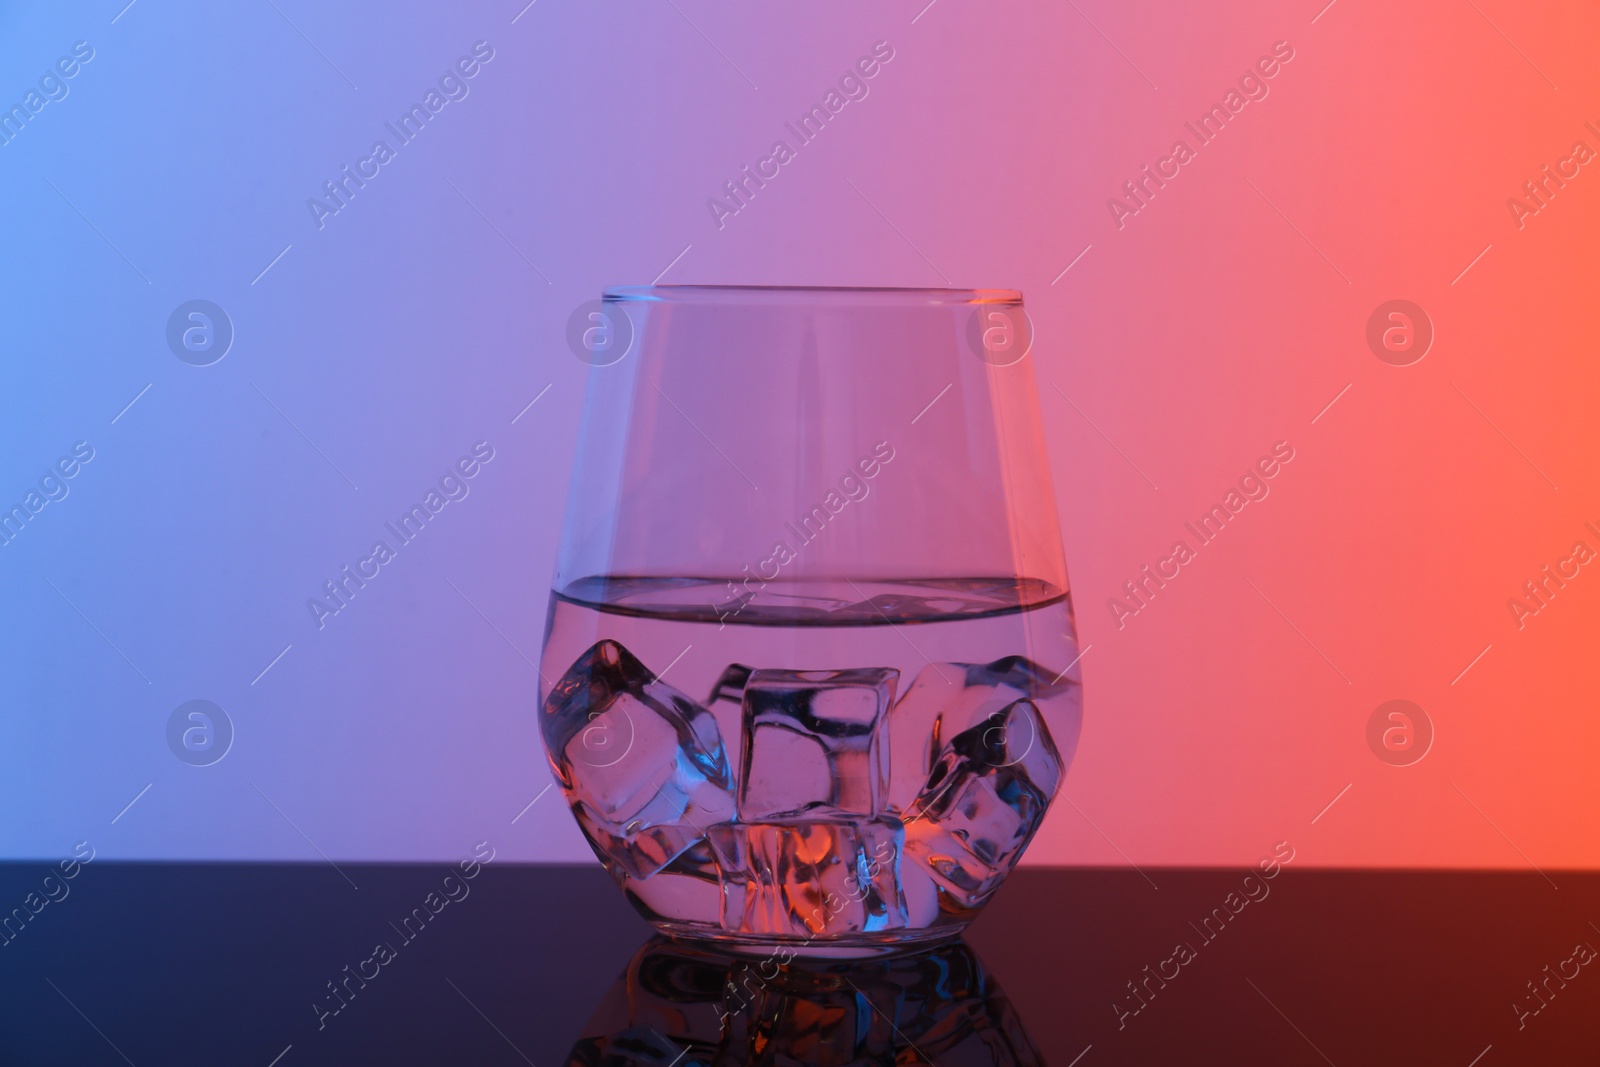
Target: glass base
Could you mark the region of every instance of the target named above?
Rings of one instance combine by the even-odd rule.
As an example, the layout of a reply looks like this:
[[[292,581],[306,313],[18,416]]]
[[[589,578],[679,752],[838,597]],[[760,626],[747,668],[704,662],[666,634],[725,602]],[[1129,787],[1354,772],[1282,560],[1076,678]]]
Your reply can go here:
[[[966,928],[966,922],[922,929],[886,931],[879,933],[856,933],[812,938],[716,933],[702,927],[655,920],[652,925],[664,936],[676,943],[725,955],[762,958],[795,956],[811,959],[857,959],[886,957],[915,952],[959,938]]]

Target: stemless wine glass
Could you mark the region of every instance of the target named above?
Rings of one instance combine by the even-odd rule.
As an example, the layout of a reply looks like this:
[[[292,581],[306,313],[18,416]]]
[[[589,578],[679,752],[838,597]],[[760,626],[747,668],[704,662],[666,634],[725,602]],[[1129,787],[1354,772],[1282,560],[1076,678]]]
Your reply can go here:
[[[1081,714],[1077,640],[1030,359],[1031,329],[1016,291],[662,286],[607,290],[590,336],[612,347],[592,364],[542,656],[541,731],[556,779],[593,850],[636,907],[669,938],[717,942],[723,950],[867,956],[957,935],[1010,872],[1040,824],[1075,749]]]

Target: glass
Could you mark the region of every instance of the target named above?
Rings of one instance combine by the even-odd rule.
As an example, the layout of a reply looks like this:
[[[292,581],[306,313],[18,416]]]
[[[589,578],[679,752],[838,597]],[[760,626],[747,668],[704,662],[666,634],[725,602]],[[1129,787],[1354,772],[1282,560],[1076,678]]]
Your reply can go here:
[[[567,1058],[568,1066],[661,1067],[682,1061],[686,1064],[849,1064],[858,1067],[896,1067],[908,1063],[978,1067],[1040,1067],[1044,1062],[1012,1004],[969,945],[959,941],[881,960],[776,962],[724,955],[656,940],[643,945],[597,1008]]]
[[[610,347],[592,363],[542,655],[541,731],[555,776],[587,840],[632,902],[663,934],[738,951],[852,956],[894,951],[958,934],[1000,885],[1036,831],[1076,748],[1081,712],[1077,641],[1029,351],[1033,334],[1016,291],[664,286],[607,290],[588,336]]]

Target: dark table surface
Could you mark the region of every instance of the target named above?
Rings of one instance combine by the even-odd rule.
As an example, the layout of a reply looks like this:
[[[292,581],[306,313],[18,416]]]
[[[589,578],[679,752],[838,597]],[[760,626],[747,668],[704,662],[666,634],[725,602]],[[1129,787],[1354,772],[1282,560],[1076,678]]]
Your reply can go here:
[[[1582,962],[1600,943],[1600,872],[1443,873],[1288,870],[1241,893],[1245,870],[1020,870],[1009,880],[959,948],[908,962],[834,968],[787,1001],[753,999],[706,1014],[719,995],[717,965],[646,944],[652,935],[599,868],[489,865],[442,905],[448,865],[121,864],[98,860],[46,885],[52,864],[0,864],[0,908],[14,909],[0,948],[0,1064],[41,1064],[524,1064],[629,1064],[712,1063],[714,1043],[694,1045],[686,1032],[731,1019],[746,1041],[717,1062],[846,1063],[820,1035],[846,1029],[877,1050],[854,1062],[1117,1064],[1434,1064],[1454,1066],[1600,1064],[1600,961]],[[400,929],[432,892],[437,913]],[[981,959],[982,989],[975,992],[971,958]],[[389,959],[373,962],[377,943],[390,945]],[[673,998],[699,981],[688,1005]],[[330,982],[354,992],[334,1000]]]

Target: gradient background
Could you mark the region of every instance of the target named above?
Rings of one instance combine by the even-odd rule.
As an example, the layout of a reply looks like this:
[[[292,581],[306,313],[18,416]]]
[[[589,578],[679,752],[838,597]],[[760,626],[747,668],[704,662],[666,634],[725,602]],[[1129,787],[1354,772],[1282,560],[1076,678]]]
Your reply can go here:
[[[1599,575],[1591,564],[1520,631],[1505,602],[1600,522],[1596,351],[1600,162],[1591,164],[1520,230],[1505,202],[1600,123],[1599,11],[1592,4],[1454,0],[1400,6],[1364,0],[1182,4],[894,2],[724,5],[701,1],[318,5],[299,0],[0,3],[0,103],[9,108],[79,39],[96,55],[0,154],[0,504],[9,509],[79,439],[96,457],[0,554],[0,855],[53,858],[85,838],[106,858],[453,859],[486,837],[510,860],[591,858],[550,784],[533,717],[536,658],[586,368],[564,344],[567,315],[606,284],[689,282],[1018,287],[1024,291],[1083,643],[1087,714],[1077,759],[1028,863],[1246,864],[1288,839],[1301,865],[1568,867],[1600,865]],[[480,439],[497,454],[456,503],[321,632],[305,603]],[[1106,604],[1279,439],[1297,458],[1149,607],[1119,630]],[[719,231],[705,203],[882,39],[896,57],[794,163]],[[305,204],[480,39],[496,54],[455,101],[319,231]],[[1105,203],[1282,39],[1296,55],[1227,129],[1120,230]],[[196,697],[221,704],[237,731],[227,758],[202,769],[178,761],[164,739],[172,709]],[[231,352],[208,368],[178,361],[163,337],[172,309],[195,297],[218,302],[237,330]],[[1368,315],[1395,297],[1420,303],[1437,330],[1431,351],[1412,367],[1382,363],[1364,341]],[[1395,697],[1425,708],[1437,737],[1421,763],[1394,768],[1367,747],[1368,716]]]

